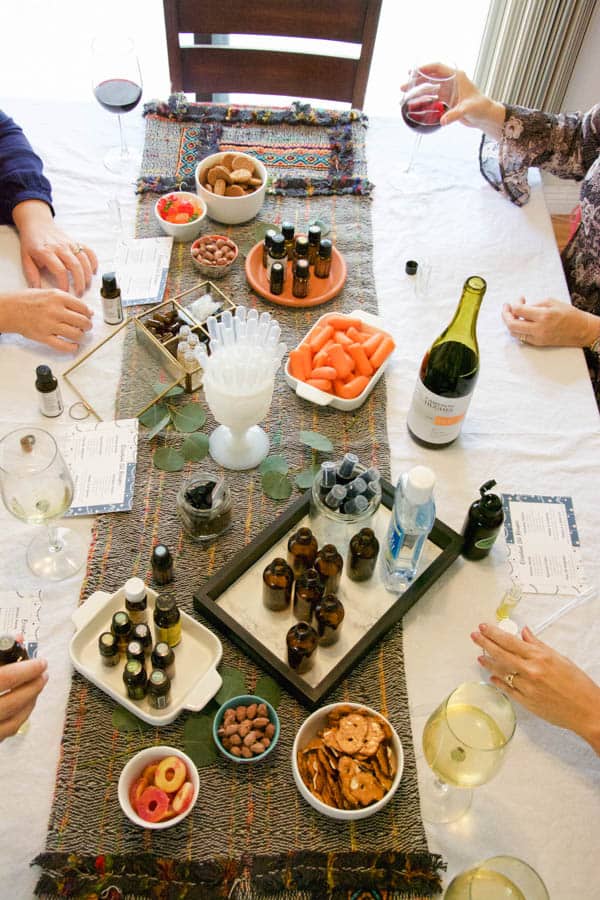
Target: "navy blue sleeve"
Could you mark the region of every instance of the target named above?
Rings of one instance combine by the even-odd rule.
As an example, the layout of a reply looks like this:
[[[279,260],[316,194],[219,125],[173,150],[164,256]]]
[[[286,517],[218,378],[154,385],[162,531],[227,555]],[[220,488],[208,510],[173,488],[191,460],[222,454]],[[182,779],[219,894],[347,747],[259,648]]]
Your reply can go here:
[[[51,185],[43,174],[42,162],[32,149],[22,130],[16,123],[0,110],[0,224],[13,224],[12,213],[15,206],[25,200],[36,199],[46,202],[54,213],[52,206]]]

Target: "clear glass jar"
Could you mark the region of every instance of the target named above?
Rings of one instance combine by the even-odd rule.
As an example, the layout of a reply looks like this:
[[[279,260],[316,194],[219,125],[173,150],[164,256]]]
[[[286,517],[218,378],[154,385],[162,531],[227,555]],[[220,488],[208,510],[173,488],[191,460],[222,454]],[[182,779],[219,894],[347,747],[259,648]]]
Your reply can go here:
[[[191,539],[197,542],[209,541],[226,531],[231,524],[232,512],[231,494],[228,486],[221,476],[208,473],[198,475],[183,484],[178,492],[176,500],[176,510],[186,532]],[[204,503],[202,501],[202,492],[211,482],[215,485]]]
[[[324,501],[321,490],[322,470],[315,477],[311,490],[310,507],[310,526],[318,540],[319,546],[326,544],[334,544],[344,559],[347,552],[350,540],[357,531],[364,527],[370,527],[374,516],[381,502],[381,487],[379,481],[375,482],[375,491],[365,511],[354,514],[344,514],[327,506]],[[365,471],[364,467],[357,465],[354,472],[355,477]]]

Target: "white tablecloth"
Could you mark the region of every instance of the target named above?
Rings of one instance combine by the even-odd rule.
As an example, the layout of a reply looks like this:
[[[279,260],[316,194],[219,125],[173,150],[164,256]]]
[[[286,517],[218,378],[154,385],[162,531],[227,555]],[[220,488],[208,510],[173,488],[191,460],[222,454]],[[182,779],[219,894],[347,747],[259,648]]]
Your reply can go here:
[[[572,495],[577,516],[587,575],[596,590],[594,597],[546,630],[543,637],[600,679],[599,561],[596,547],[600,524],[597,466],[600,444],[598,416],[581,350],[524,348],[508,335],[500,319],[501,304],[524,294],[531,300],[552,296],[566,300],[568,295],[541,190],[536,186],[529,206],[517,210],[498,195],[479,176],[476,154],[478,135],[457,126],[423,141],[417,164],[421,179],[404,179],[400,168],[413,140],[400,120],[372,121],[368,135],[369,175],[377,186],[372,203],[375,277],[380,309],[399,345],[387,375],[389,436],[394,480],[409,465],[420,461],[435,468],[438,516],[458,530],[481,483],[493,476],[503,492]],[[600,827],[600,760],[578,739],[519,710],[519,724],[506,764],[494,781],[476,792],[471,811],[455,825],[427,827],[430,845],[448,860],[448,876],[480,859],[501,853],[519,855],[541,872],[553,900],[600,897],[595,855]],[[37,873],[28,862],[43,849],[70,677],[67,647],[82,576],[54,585],[42,584],[41,652],[49,659],[50,680],[36,707],[28,734],[0,744],[4,834],[0,852],[0,870],[13,898],[31,898]],[[481,677],[469,632],[481,621],[490,620],[509,575],[502,540],[484,562],[457,561],[405,618],[405,656],[415,742],[417,749],[428,712],[459,682]],[[93,245],[101,258],[100,272],[110,266],[115,243],[106,201],[122,187],[102,168],[101,157],[116,136],[116,123],[94,105],[58,105],[6,100],[0,106],[22,124],[45,161],[54,189],[58,221],[77,239]],[[458,443],[441,451],[422,450],[409,439],[405,419],[422,353],[452,315],[465,277],[478,273],[489,283],[478,324],[482,372]],[[21,423],[53,425],[38,414],[33,382],[35,366],[44,361],[60,374],[73,360],[6,334],[0,340],[0,434]],[[31,533],[0,508],[0,589],[40,587],[26,570],[24,551]],[[23,285],[16,237],[10,228],[0,228],[0,291]],[[411,257],[430,270],[427,289],[417,295],[403,265]],[[85,299],[97,311],[89,346],[110,330],[101,320],[97,278]],[[141,145],[143,130],[140,116],[123,117],[130,137]],[[89,521],[71,522],[89,537]],[[125,216],[131,223],[134,206],[130,197]],[[66,404],[73,401],[65,384]]]

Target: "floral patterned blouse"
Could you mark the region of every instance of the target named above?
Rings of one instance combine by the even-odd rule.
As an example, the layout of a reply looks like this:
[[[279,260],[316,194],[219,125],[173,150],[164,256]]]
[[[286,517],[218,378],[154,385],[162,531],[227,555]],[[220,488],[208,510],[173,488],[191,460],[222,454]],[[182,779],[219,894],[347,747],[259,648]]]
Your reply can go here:
[[[586,113],[550,115],[538,111],[507,105],[501,141],[497,143],[484,136],[480,150],[480,165],[482,174],[490,184],[519,206],[527,203],[530,193],[527,178],[527,167],[539,167],[559,177],[581,181],[580,202],[581,219],[577,229],[562,253],[562,260],[569,290],[574,306],[600,316],[600,103]],[[585,353],[599,408],[600,404],[600,360],[598,355],[586,349]]]

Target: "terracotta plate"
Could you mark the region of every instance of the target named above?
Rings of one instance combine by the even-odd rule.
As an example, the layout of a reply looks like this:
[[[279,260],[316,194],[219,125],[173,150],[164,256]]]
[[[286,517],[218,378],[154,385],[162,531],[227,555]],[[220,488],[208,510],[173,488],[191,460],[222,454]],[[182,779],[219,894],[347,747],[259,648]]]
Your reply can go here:
[[[295,298],[292,293],[292,263],[288,261],[283,293],[279,295],[272,294],[269,289],[269,284],[265,269],[262,264],[262,256],[263,242],[259,241],[246,256],[245,269],[247,279],[251,287],[263,298],[276,304],[289,307],[302,308],[317,306],[329,301],[339,294],[345,284],[347,272],[344,258],[334,246],[332,250],[332,263],[329,277],[325,279],[315,277],[311,268],[311,273],[308,297],[301,299]]]

